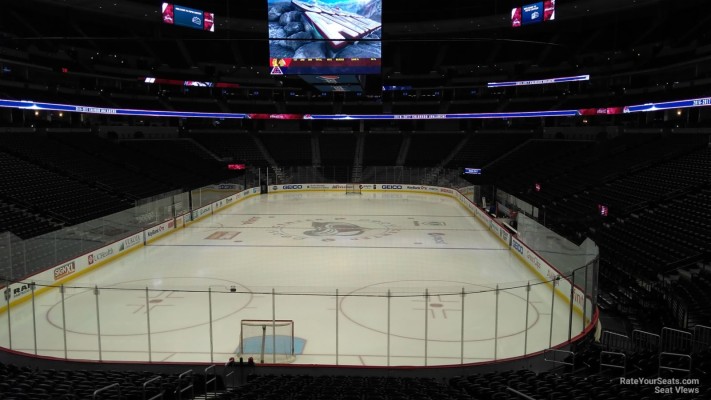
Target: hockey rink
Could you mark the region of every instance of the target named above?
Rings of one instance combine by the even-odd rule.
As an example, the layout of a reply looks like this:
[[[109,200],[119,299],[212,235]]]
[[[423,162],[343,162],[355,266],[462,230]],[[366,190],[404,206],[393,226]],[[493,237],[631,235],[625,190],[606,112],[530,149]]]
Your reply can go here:
[[[168,362],[224,362],[240,350],[240,320],[293,320],[296,349],[294,363],[385,366],[460,364],[515,357],[543,350],[583,331],[583,317],[570,311],[570,305],[546,284],[456,200],[445,196],[409,193],[370,193],[347,195],[342,192],[277,193],[249,198],[156,240],[66,284],[64,294],[57,288],[11,308],[9,326],[7,313],[0,314],[0,345],[32,354],[75,359]]]

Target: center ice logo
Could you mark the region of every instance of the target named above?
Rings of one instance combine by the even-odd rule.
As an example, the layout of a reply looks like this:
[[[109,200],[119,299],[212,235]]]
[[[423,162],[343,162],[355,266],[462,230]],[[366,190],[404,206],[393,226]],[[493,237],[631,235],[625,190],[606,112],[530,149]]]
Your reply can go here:
[[[272,227],[269,232],[280,237],[296,240],[303,240],[316,238],[320,238],[321,241],[330,242],[337,240],[336,238],[343,238],[340,240],[364,240],[380,238],[399,232],[400,228],[393,224],[383,221],[361,218],[355,219],[340,217],[332,218],[317,218],[291,221],[277,224]]]
[[[363,234],[365,232],[365,228],[354,224],[342,222],[313,222],[311,226],[315,229],[302,232],[306,235],[311,236],[355,236]]]

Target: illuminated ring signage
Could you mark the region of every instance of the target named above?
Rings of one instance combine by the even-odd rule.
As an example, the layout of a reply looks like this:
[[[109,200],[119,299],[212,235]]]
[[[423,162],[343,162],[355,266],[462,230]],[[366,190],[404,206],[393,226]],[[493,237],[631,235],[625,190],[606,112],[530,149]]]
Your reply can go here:
[[[359,115],[265,114],[188,112],[177,111],[145,110],[96,107],[0,99],[0,107],[40,111],[54,111],[133,116],[186,118],[237,119],[261,118],[270,119],[355,120],[421,120],[428,119],[432,120],[445,119],[500,119],[523,118],[559,117],[575,117],[583,115],[590,109],[548,111],[480,113],[444,114],[375,114]],[[711,106],[711,97],[655,103],[651,103],[621,107],[623,113],[646,112],[682,108],[705,107]]]

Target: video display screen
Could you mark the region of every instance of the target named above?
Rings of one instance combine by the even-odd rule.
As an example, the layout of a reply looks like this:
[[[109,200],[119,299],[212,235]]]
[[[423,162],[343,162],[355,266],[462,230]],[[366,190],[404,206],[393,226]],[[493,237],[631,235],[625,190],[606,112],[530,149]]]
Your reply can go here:
[[[578,111],[581,116],[602,115],[615,115],[624,113],[626,107],[607,107],[605,108],[593,108],[579,109]]]
[[[294,74],[303,75],[336,74],[379,74],[381,69],[382,49],[381,43],[382,29],[382,0],[268,0],[268,9],[270,70],[272,75]]]
[[[252,119],[276,119],[350,120],[444,120],[523,118],[560,117],[578,117],[582,115],[580,110],[560,110],[472,113],[432,114],[284,114],[254,114],[211,112],[177,111],[140,109],[129,109],[67,104],[47,103],[24,100],[4,99],[0,98],[0,108],[7,108],[23,110],[32,110],[38,112],[52,111],[86,113],[107,115],[146,116],[185,118]],[[595,110],[595,114],[602,114],[619,113],[621,108],[622,113],[658,112],[664,110],[677,110],[681,108],[711,107],[711,97],[700,97],[702,98],[682,99],[655,103],[651,102],[629,106],[588,109],[581,110]],[[215,83],[218,88],[221,84],[233,85],[227,83]]]
[[[598,207],[598,211],[601,216],[606,217],[609,215],[609,209],[607,206],[600,204],[598,204],[597,207]]]
[[[492,88],[515,86],[519,86],[538,85],[547,84],[564,83],[580,81],[586,81],[590,80],[590,75],[581,75],[577,76],[573,76],[552,78],[540,79],[536,79],[521,81],[495,82],[491,82],[487,83],[487,87]]]
[[[170,3],[162,3],[162,17],[164,23],[176,25],[201,30],[213,32],[215,31],[214,20],[214,13]]]
[[[511,12],[511,19],[512,27],[518,27],[524,25],[532,24],[547,21],[555,20],[555,0],[547,0],[545,1],[541,1],[519,7],[513,8]]]
[[[240,85],[235,83],[221,82],[192,81],[181,80],[160,78],[150,77],[139,78],[145,83],[150,84],[172,85],[175,86],[200,87],[232,88],[240,88]]]
[[[464,170],[463,174],[468,175],[480,175],[482,174],[482,170],[479,168],[471,168],[465,167]]]

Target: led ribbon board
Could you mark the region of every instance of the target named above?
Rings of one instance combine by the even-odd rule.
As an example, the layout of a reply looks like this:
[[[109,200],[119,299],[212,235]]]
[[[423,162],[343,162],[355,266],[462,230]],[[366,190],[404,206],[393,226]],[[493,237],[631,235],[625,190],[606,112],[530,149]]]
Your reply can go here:
[[[563,83],[581,81],[586,81],[590,80],[590,75],[579,75],[581,76],[562,77],[545,79],[531,80],[518,81],[500,82],[491,82],[487,83],[487,87],[490,88],[517,86],[540,85],[546,84]]]
[[[221,82],[191,81],[178,80],[172,79],[159,78],[151,77],[141,77],[140,80],[147,84],[152,84],[171,85],[176,86],[199,87],[233,88],[239,88],[240,84]]]
[[[102,107],[84,106],[49,103],[0,99],[0,107],[22,109],[40,111],[50,111],[73,112],[112,115],[139,116],[162,117],[197,118],[232,119],[242,119],[246,118],[246,114],[240,113],[217,113],[195,112],[170,111],[154,110],[120,109]]]
[[[40,111],[56,111],[133,116],[193,118],[230,119],[288,119],[297,120],[301,119],[324,120],[420,120],[451,119],[499,119],[522,118],[559,117],[574,117],[584,115],[617,114],[624,113],[647,112],[683,108],[706,107],[711,106],[711,97],[700,98],[618,107],[587,109],[521,112],[466,113],[452,114],[381,114],[345,115],[287,114],[259,114],[195,112],[127,109],[84,106],[16,100],[0,99],[0,108],[10,108]]]
[[[681,108],[687,108],[711,106],[711,96],[706,98],[691,99],[657,103],[648,103],[640,105],[626,106],[624,112],[626,113],[641,112],[645,112]]]

